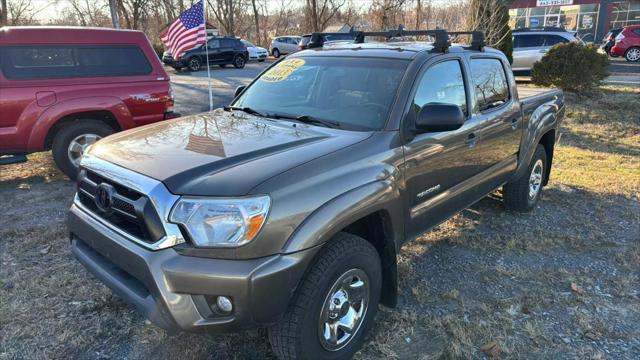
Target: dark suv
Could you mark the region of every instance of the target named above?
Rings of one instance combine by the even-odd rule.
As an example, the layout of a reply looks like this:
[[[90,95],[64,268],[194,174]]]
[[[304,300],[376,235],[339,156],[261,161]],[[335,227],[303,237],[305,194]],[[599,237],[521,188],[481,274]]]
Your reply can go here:
[[[199,71],[206,62],[208,50],[209,65],[219,65],[223,67],[230,64],[237,68],[244,68],[249,56],[247,48],[239,39],[232,37],[215,37],[208,40],[208,44],[199,47],[186,52],[177,60],[173,58],[172,54],[167,51],[164,52],[162,61],[166,64],[171,66],[177,70],[187,67],[191,71]]]

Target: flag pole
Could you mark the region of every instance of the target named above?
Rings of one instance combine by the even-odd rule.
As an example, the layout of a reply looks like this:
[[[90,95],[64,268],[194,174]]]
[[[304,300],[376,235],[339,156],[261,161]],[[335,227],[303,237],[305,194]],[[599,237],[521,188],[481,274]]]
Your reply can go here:
[[[206,62],[208,82],[209,100],[209,111],[213,111],[213,97],[211,80],[210,67],[208,49],[208,39],[206,25],[207,24],[206,19],[206,4],[207,0],[202,0],[203,4],[203,16],[205,31],[205,46]]]

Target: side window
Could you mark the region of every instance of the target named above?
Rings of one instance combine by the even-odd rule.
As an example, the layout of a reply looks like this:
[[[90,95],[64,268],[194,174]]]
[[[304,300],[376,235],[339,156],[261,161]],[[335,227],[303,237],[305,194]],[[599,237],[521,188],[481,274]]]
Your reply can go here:
[[[559,43],[566,43],[570,41],[558,35],[544,35],[544,46],[552,46]]]
[[[235,45],[235,44],[234,40],[226,38],[223,38],[221,41],[221,47],[226,47],[224,48],[230,47],[234,47]]]
[[[634,29],[633,32],[638,35],[640,35],[640,29]]]
[[[472,59],[470,63],[473,83],[475,90],[479,110],[482,111],[500,106],[509,100],[509,88],[503,66],[500,60],[496,59]]]
[[[514,45],[515,48],[532,47],[536,47],[543,46],[543,40],[541,35],[537,35],[533,34],[529,35],[523,35],[519,35],[515,36],[515,40]]]
[[[220,40],[218,39],[212,39],[208,41],[208,45],[210,49],[215,49],[220,48]]]
[[[441,103],[458,105],[462,109],[463,113],[467,114],[467,105],[463,75],[459,60],[451,60],[436,64],[430,67],[423,75],[418,86],[414,99],[414,108],[417,114],[424,105],[431,103]]]
[[[61,46],[13,46],[0,49],[0,62],[3,72],[8,79],[22,80],[37,79],[68,78],[104,76],[120,76],[143,75],[149,74],[152,70],[151,66],[143,52],[134,46]]]

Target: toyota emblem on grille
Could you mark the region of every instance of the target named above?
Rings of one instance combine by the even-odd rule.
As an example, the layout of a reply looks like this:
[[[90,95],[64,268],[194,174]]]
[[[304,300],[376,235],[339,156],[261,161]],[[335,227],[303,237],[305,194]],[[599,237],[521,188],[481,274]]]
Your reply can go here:
[[[101,211],[106,212],[110,210],[112,206],[113,202],[113,194],[116,190],[112,186],[106,183],[102,183],[98,185],[95,194],[95,204]]]

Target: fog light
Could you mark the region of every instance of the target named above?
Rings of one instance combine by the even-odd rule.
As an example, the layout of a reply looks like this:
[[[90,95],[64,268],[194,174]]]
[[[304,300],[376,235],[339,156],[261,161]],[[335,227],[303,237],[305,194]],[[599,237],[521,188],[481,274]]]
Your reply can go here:
[[[219,310],[225,313],[229,313],[233,310],[233,306],[231,301],[228,297],[224,296],[218,296],[216,302],[216,304]]]

